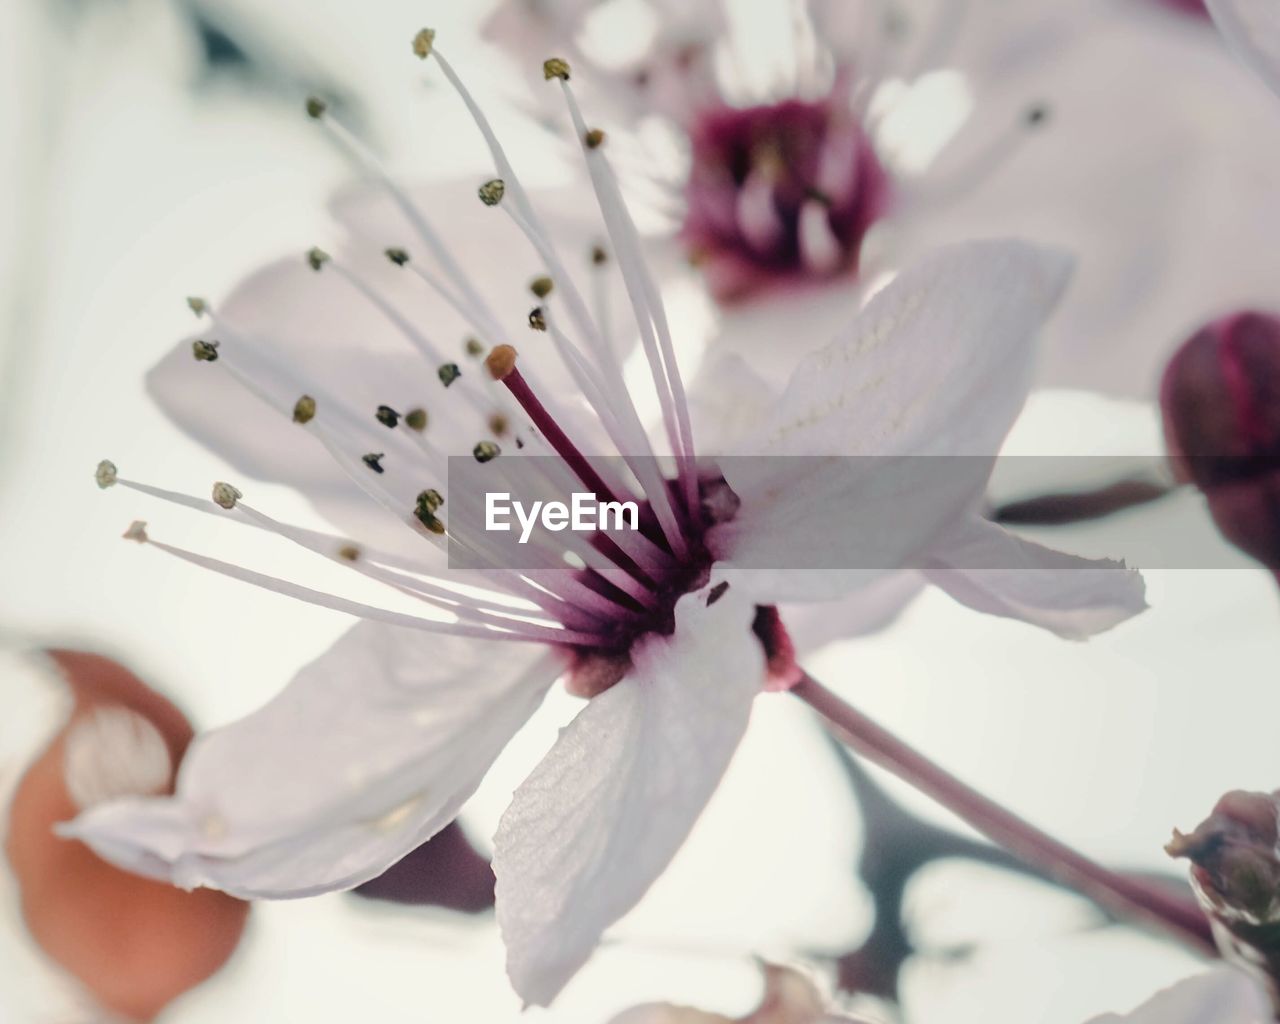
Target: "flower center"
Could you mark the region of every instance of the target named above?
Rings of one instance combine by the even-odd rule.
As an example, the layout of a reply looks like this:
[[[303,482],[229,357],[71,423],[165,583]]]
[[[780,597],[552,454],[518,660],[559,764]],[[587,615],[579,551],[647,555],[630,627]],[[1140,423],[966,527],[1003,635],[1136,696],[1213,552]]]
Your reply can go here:
[[[891,183],[860,120],[844,106],[827,99],[816,102],[797,100],[746,108],[721,107],[704,113],[691,128],[692,165],[686,190],[687,210],[681,234],[692,258],[703,266],[713,290],[722,300],[740,298],[768,286],[856,273],[865,236],[873,224],[886,213],[892,197]]]

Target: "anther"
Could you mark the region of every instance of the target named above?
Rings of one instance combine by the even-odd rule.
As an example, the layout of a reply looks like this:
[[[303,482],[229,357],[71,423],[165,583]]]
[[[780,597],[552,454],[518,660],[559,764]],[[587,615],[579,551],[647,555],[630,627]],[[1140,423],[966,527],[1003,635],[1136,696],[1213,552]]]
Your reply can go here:
[[[314,271],[319,271],[323,266],[331,258],[328,253],[318,247],[314,247],[307,251],[306,258],[308,263]]]
[[[478,463],[486,463],[493,460],[501,454],[501,448],[494,442],[486,440],[482,440],[475,445],[473,449],[473,456]]]
[[[446,363],[439,367],[438,374],[441,383],[447,388],[461,376],[461,371],[457,363]]]
[[[192,344],[194,358],[198,361],[205,361],[210,362],[217,361],[219,341],[194,340]]]
[[[300,424],[306,424],[314,418],[317,408],[316,400],[311,395],[302,395],[295,404],[292,417],[294,422]]]
[[[496,437],[500,438],[505,436],[509,427],[509,422],[506,416],[500,413],[493,413],[488,419],[487,424],[492,434]]]
[[[212,490],[212,500],[220,507],[227,510],[234,509],[238,500],[243,497],[242,492],[231,484],[219,481],[214,483]]]
[[[539,306],[532,309],[528,315],[528,323],[531,328],[538,331],[547,331],[547,326],[543,309]]]
[[[350,562],[356,562],[360,557],[361,553],[359,548],[354,545],[343,545],[337,552],[338,556],[344,560]]]
[[[435,37],[435,30],[428,28],[423,28],[416,33],[412,42],[412,49],[414,54],[421,59],[425,60],[431,53]]]
[[[417,432],[422,432],[427,427],[428,417],[425,409],[419,407],[411,410],[405,414],[404,420],[407,426]]]
[[[197,317],[202,317],[209,307],[206,300],[200,297],[190,296],[186,300],[188,306]]]
[[[394,429],[399,423],[400,415],[397,411],[386,405],[381,405],[376,408],[375,417],[380,423],[389,428]]]
[[[98,465],[95,472],[95,479],[98,487],[104,490],[114,485],[117,480],[117,468],[115,464],[108,460],[101,460]]]
[[[512,346],[504,344],[494,347],[485,360],[485,366],[492,378],[497,381],[504,380],[515,368],[518,354],[516,349]]]
[[[141,544],[145,543],[149,540],[146,530],[146,522],[134,520],[122,536],[125,540],[132,540]]]
[[[381,463],[385,453],[367,453],[362,456],[362,460],[366,466],[378,474],[383,474],[385,470]]]
[[[529,286],[531,292],[538,298],[546,298],[552,291],[554,286],[551,277],[543,275],[532,280]]]
[[[481,201],[487,206],[496,206],[501,202],[505,193],[505,184],[502,179],[494,178],[479,186],[477,193]]]
[[[1043,103],[1037,103],[1028,108],[1024,114],[1024,122],[1029,127],[1037,127],[1048,121],[1050,114],[1050,109],[1048,105]]]
[[[386,249],[384,252],[389,261],[397,266],[402,267],[406,265],[409,261],[409,254],[402,248],[392,247]]]
[[[551,58],[544,61],[543,65],[544,79],[549,81],[554,78],[564,81],[568,81],[570,77],[570,67],[567,61],[561,58]]]
[[[306,111],[309,117],[316,119],[321,118],[327,109],[327,105],[325,101],[315,96],[311,96],[306,99],[305,106]]]
[[[608,254],[605,248],[600,245],[593,245],[590,255],[592,264],[596,266],[604,265],[608,260]]]
[[[442,521],[436,517],[435,512],[443,503],[438,492],[433,489],[429,489],[420,493],[417,497],[414,512],[415,517],[430,531],[435,534],[440,535],[445,533],[445,527]]]
[[[584,135],[583,140],[588,149],[595,149],[602,145],[606,137],[604,130],[594,128],[587,131]]]
[[[730,586],[729,581],[722,581],[714,586],[708,593],[706,603],[707,607],[714,605],[728,590]]]
[[[467,355],[473,357],[480,357],[484,352],[484,345],[480,340],[474,337],[468,337],[464,343],[464,347]]]

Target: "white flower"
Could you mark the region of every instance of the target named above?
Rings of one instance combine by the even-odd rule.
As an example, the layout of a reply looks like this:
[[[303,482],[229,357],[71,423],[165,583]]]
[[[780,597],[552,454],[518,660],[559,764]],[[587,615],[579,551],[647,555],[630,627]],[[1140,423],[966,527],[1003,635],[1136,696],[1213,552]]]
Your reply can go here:
[[[942,242],[995,232],[1065,246],[1081,260],[1077,281],[1047,334],[1038,383],[1152,397],[1164,361],[1190,328],[1218,311],[1267,303],[1272,295],[1272,241],[1280,231],[1280,208],[1270,191],[1280,147],[1272,110],[1230,58],[1207,22],[1172,11],[1174,0],[1106,0],[873,4],[833,0],[753,5],[727,28],[722,0],[674,4],[650,0],[657,28],[644,51],[618,64],[596,55],[589,21],[611,6],[572,0],[504,0],[489,30],[532,68],[528,46],[574,47],[588,81],[616,101],[617,125],[662,123],[674,141],[669,159],[643,134],[636,163],[661,184],[675,237],[700,264],[721,305],[723,343],[761,368],[769,358],[785,373],[799,346],[777,342],[799,317],[824,338],[870,284]],[[1254,55],[1276,54],[1274,3],[1218,0],[1219,20],[1251,24]],[[810,13],[794,32],[781,13],[795,5]]]
[[[1267,0],[1205,0],[1216,23],[1233,48],[1276,92],[1280,94],[1280,8]]]
[[[1159,993],[1131,1013],[1124,1015],[1109,1014],[1093,1019],[1089,1024],[1215,1024],[1272,1024],[1275,1016],[1270,1000],[1261,985],[1250,976],[1233,967],[1220,967],[1210,972],[1187,979]]]
[[[776,604],[837,599],[911,564],[970,604],[1075,636],[1111,626],[1144,608],[1141,578],[1113,563],[1088,563],[1020,541],[976,516],[992,461],[1027,392],[1036,331],[1055,305],[1071,271],[1063,254],[1015,241],[973,242],[944,249],[903,272],[832,343],[803,360],[781,397],[737,442],[713,452],[695,446],[669,322],[602,147],[591,145],[568,82],[559,82],[580,138],[607,235],[607,271],[620,273],[662,411],[669,456],[655,459],[613,346],[480,112],[473,108],[503,183],[482,188],[488,217],[508,216],[546,268],[527,356],[517,359],[503,318],[420,209],[384,177],[421,250],[406,267],[398,250],[381,264],[442,295],[490,350],[485,373],[473,362],[456,371],[431,330],[363,276],[361,256],[313,251],[290,272],[272,267],[225,308],[195,302],[209,324],[181,363],[191,380],[220,381],[207,412],[186,383],[168,405],[188,428],[235,440],[238,461],[300,483],[344,522],[382,528],[355,541],[282,523],[253,508],[240,491],[222,505],[113,476],[112,482],[275,533],[429,606],[425,618],[323,593],[156,541],[137,523],[128,537],[199,565],[363,619],[258,713],[199,738],[186,759],[175,797],[99,805],[65,828],[108,858],[150,876],[252,897],[287,898],[353,886],[378,875],[449,822],[558,677],[591,699],[516,793],[494,840],[499,914],[513,986],[528,1003],[547,1004],[590,955],[604,930],[637,903],[680,846],[732,758],[760,690],[800,678]],[[531,566],[512,567],[465,512],[466,496],[448,490],[445,454],[472,452],[476,468],[503,486],[535,474],[641,500],[649,527],[595,545],[570,532],[551,534]],[[448,542],[480,562],[482,574],[453,572],[442,557]],[[577,389],[543,387],[553,350]],[[470,106],[470,96],[437,49],[439,66]],[[339,123],[323,117],[339,142],[360,154]],[[490,252],[505,259],[517,242],[515,232]],[[579,406],[594,416],[579,435]],[[172,362],[153,387],[179,375]],[[610,450],[626,467],[596,457]]]

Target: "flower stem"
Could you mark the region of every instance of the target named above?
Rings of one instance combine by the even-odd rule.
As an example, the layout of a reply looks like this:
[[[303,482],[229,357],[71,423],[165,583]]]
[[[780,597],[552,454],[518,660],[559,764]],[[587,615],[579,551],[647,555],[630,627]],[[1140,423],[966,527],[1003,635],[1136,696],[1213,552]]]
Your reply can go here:
[[[1159,883],[1113,872],[1055,839],[973,789],[907,745],[806,674],[791,691],[829,721],[851,748],[944,806],[991,841],[1120,918],[1141,921],[1203,955],[1213,955],[1215,949],[1208,920],[1189,893],[1183,898],[1169,891]]]

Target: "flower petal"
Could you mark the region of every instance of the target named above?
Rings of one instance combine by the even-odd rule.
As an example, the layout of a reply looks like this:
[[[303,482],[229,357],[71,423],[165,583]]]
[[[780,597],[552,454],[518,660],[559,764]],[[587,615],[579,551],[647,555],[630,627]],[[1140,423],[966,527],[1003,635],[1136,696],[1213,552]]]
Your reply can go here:
[[[1185,980],[1159,993],[1129,1015],[1108,1014],[1094,1019],[1088,1024],[1267,1024],[1274,1019],[1268,998],[1259,984],[1242,971],[1227,966]]]
[[[712,530],[707,540],[713,552],[762,603],[835,598],[883,573],[906,566],[947,524],[968,510],[984,491],[994,456],[1026,397],[1032,366],[1034,334],[1053,308],[1069,277],[1070,260],[1059,252],[1013,241],[967,243],[941,249],[906,271],[875,296],[842,338],[803,359],[770,417],[722,460],[721,469],[742,504],[735,519]]]
[[[354,886],[376,876],[451,821],[512,735],[525,723],[565,664],[557,652],[539,657],[539,649],[422,634],[377,623],[360,622],[300,673],[279,696],[251,716],[198,738],[183,765],[175,798],[125,800],[92,809],[63,829],[121,866],[186,887],[207,886],[250,898],[295,897]]]
[[[508,971],[516,991],[530,1004],[547,1005],[589,957],[604,930],[638,902],[680,847],[718,783],[745,730],[752,701],[764,681],[763,651],[749,630],[754,608],[731,588],[708,606],[714,588],[686,595],[677,606],[675,634],[645,639],[633,651],[633,669],[625,680],[590,701],[515,794],[495,837],[498,917],[508,952]]]
[[[1024,621],[1069,639],[1083,639],[1104,631],[1146,610],[1145,583],[1138,572],[1112,560],[1090,560],[1059,552],[1020,538],[994,524],[976,518],[964,523],[931,552],[931,567],[925,571],[926,578],[965,605],[985,613]]]
[[[1280,93],[1280,7],[1271,0],[1205,0],[1215,22],[1235,52],[1260,75],[1275,92]]]

